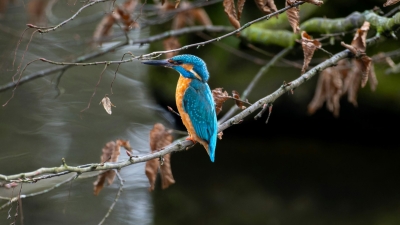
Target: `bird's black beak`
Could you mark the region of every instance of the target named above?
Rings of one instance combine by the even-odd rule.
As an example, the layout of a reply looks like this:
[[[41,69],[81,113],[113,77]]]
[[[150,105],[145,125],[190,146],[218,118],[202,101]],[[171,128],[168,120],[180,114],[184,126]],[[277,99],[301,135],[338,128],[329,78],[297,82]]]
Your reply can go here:
[[[141,61],[143,64],[152,65],[167,67],[171,67],[175,64],[170,63],[168,59],[164,60],[145,60]]]

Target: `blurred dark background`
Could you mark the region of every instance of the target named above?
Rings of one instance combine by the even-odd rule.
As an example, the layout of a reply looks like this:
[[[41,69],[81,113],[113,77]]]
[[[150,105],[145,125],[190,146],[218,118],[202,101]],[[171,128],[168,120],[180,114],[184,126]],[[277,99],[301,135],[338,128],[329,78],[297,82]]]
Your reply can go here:
[[[142,164],[124,168],[121,175],[126,179],[125,190],[106,224],[284,224],[339,224],[388,225],[400,223],[399,144],[397,140],[400,108],[400,74],[385,75],[388,64],[377,62],[375,67],[379,85],[374,93],[367,86],[358,92],[358,107],[354,107],[344,96],[341,101],[340,117],[335,118],[324,106],[313,115],[307,114],[307,106],[313,96],[318,78],[314,77],[292,93],[286,94],[275,101],[269,121],[266,125],[267,114],[255,121],[251,115],[241,123],[224,131],[223,139],[218,141],[215,163],[211,163],[202,146],[197,145],[189,150],[172,154],[172,170],[177,183],[164,190],[158,186],[154,192],[150,193]],[[169,127],[184,130],[179,118],[165,110],[167,106],[175,107],[174,93],[178,75],[174,71],[163,68],[147,68],[136,62],[121,66],[111,99],[116,106],[110,118],[97,103],[108,90],[116,67],[106,72],[89,112],[79,113],[87,104],[102,67],[81,67],[68,70],[60,82],[61,96],[54,98],[59,91],[52,88],[53,78],[47,77],[19,87],[14,98],[7,107],[0,109],[0,141],[6,149],[0,152],[0,174],[10,174],[58,165],[61,157],[66,157],[69,164],[76,165],[98,161],[101,148],[107,141],[122,138],[129,139],[136,150],[141,154],[148,152],[148,133],[154,123],[161,122]],[[25,224],[97,224],[108,209],[118,188],[117,184],[107,187],[99,197],[92,196],[92,179],[83,179],[41,196],[24,200]],[[253,51],[239,38],[230,37],[219,42],[183,52],[198,55],[206,61],[211,75],[209,83],[211,88],[222,87],[229,92],[236,89],[241,94],[261,66],[234,53],[229,48],[237,49],[241,52],[267,61],[271,58]],[[25,60],[42,57],[64,60],[90,51],[85,40],[91,38],[96,21],[38,37],[32,43]],[[13,73],[8,71],[17,38],[29,18],[21,5],[10,5],[0,21],[2,48],[1,85],[9,82]],[[257,84],[248,99],[251,103],[275,91],[284,81],[288,82],[300,76],[300,70],[280,63],[270,69]],[[398,6],[382,8],[384,1],[329,1],[315,10],[312,16],[333,18],[344,17],[354,11],[362,12],[378,6],[386,12]],[[138,54],[163,48],[161,41],[146,47],[129,46],[92,61],[115,60],[128,51]],[[214,24],[230,25],[220,3],[204,7]],[[398,40],[388,39],[368,48],[368,56],[400,49]],[[171,28],[167,23],[132,32],[132,39],[160,33]],[[254,3],[249,1],[244,8],[243,23],[262,16]],[[303,53],[299,44],[285,59],[302,64]],[[56,2],[53,13],[66,18],[71,12],[65,12],[65,2]],[[183,45],[205,40],[194,34],[178,38]],[[323,47],[333,53],[341,52],[340,40]],[[310,67],[327,58],[326,54],[317,51]],[[281,47],[259,45],[263,50],[276,54]],[[0,93],[0,101],[5,102],[11,94],[11,90]],[[40,63],[30,68],[28,73],[48,67]],[[235,103],[227,101],[219,118]],[[90,13],[105,11],[107,7],[95,6]],[[4,209],[0,214],[0,221],[7,221]],[[342,38],[349,44],[353,36],[349,34]],[[279,9],[284,6],[284,1],[275,1]],[[392,58],[397,64],[400,58]]]

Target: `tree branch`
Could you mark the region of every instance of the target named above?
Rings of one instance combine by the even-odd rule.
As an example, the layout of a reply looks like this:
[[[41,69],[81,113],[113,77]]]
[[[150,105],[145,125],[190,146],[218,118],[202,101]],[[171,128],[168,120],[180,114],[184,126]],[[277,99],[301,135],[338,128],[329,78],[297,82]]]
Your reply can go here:
[[[21,195],[19,197],[7,198],[2,197],[2,199],[8,200],[9,201],[1,206],[0,207],[0,211],[14,202],[18,201],[21,197],[21,199],[25,198],[32,197],[43,194],[48,193],[48,192],[57,188],[64,184],[69,182],[77,178],[78,175],[74,176],[72,176],[69,178],[51,187],[41,191],[32,193],[31,194]]]
[[[115,169],[120,169],[127,166],[138,163],[161,157],[169,153],[183,150],[193,145],[192,141],[186,140],[184,141],[177,141],[159,151],[149,154],[143,156],[133,157],[126,161],[122,161],[114,163],[107,163],[101,164],[97,163],[93,164],[88,164],[80,166],[69,166],[65,163],[58,167],[46,168],[42,168],[35,171],[11,175],[0,175],[0,180],[19,183],[24,182],[36,182],[39,180],[44,179],[62,174],[62,175],[74,172],[79,174],[96,171]],[[259,100],[238,114],[218,126],[220,132],[228,128],[242,120],[260,108],[265,104],[272,103],[279,97],[285,93],[296,88],[326,68],[336,65],[341,59],[352,57],[350,50],[345,50],[336,54],[332,57],[321,63],[291,82],[283,85],[271,94]],[[375,37],[368,40],[368,44],[374,44],[379,38]],[[46,175],[39,177],[34,177],[43,174],[50,174],[51,175]]]
[[[241,98],[243,100],[245,100],[248,96],[256,84],[262,76],[263,75],[268,72],[269,68],[274,65],[277,61],[281,59],[291,51],[293,49],[290,47],[284,49],[273,57],[266,65],[261,68],[260,69],[248,86],[242,93]],[[236,105],[235,105],[230,108],[230,110],[218,121],[221,123],[225,121],[229,118],[235,113],[238,108]]]
[[[26,25],[29,27],[37,29],[38,32],[43,33],[47,33],[55,30],[64,25],[75,18],[78,15],[86,8],[95,4],[102,2],[113,1],[111,0],[92,0],[94,1],[89,1],[89,3],[81,7],[74,15],[67,19],[55,26],[51,27],[40,27],[30,24]]]
[[[123,190],[124,181],[122,177],[120,175],[118,171],[115,171],[118,178],[120,182],[120,186],[115,198],[109,209],[106,214],[103,218],[99,223],[99,225],[102,225],[109,216],[111,213],[121,194]]]
[[[128,42],[123,42],[116,45],[93,52],[79,57],[75,60],[71,62],[67,63],[56,62],[59,66],[46,69],[27,75],[23,77],[19,80],[18,85],[22,84],[35,79],[49,75],[55,72],[67,69],[73,66],[77,63],[80,63],[90,59],[98,57],[122,47],[123,47],[129,44],[131,45],[136,44],[144,44],[153,42],[161,40],[167,37],[174,36],[178,36],[186,34],[204,31],[211,32],[223,32],[232,31],[233,29],[232,27],[222,26],[196,26],[192,27],[189,27],[177,30],[173,30],[169,31],[156,35],[146,38],[132,41]],[[13,82],[10,82],[0,87],[0,92],[7,90],[16,86],[17,84]]]

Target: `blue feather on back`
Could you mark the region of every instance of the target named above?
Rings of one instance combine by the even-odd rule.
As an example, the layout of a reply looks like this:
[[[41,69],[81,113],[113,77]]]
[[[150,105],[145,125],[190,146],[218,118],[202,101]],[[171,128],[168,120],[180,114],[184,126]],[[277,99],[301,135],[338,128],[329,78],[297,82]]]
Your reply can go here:
[[[218,129],[217,124],[217,120],[215,110],[215,106],[211,91],[207,83],[203,83],[198,80],[192,80],[189,86],[184,95],[183,101],[183,105],[184,109],[188,114],[190,118],[197,135],[199,137],[207,142],[209,146],[209,152],[211,161],[214,161],[217,136]]]

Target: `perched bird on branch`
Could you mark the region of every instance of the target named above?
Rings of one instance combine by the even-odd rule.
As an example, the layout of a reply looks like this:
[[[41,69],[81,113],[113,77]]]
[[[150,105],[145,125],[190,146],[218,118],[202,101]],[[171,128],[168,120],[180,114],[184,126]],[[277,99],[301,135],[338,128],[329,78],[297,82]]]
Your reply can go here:
[[[182,120],[189,134],[188,140],[202,144],[206,150],[212,162],[214,162],[218,128],[214,102],[212,93],[207,83],[209,75],[205,62],[197,56],[185,54],[183,55],[178,55],[166,60],[145,60],[141,62],[145,64],[162,66],[174,69],[180,74],[176,90],[176,105]]]

